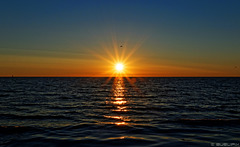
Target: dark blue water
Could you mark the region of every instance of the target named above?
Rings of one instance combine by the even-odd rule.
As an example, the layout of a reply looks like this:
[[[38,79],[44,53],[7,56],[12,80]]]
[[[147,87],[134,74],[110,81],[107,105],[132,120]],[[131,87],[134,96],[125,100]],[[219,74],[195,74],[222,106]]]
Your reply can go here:
[[[211,146],[211,143],[240,143],[240,78],[127,78],[114,78],[110,79],[106,78],[0,78],[0,145],[3,146],[109,146]]]

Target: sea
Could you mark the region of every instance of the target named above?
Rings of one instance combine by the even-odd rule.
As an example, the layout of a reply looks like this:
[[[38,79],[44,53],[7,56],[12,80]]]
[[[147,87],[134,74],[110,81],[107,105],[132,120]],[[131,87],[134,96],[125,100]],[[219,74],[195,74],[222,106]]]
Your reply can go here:
[[[240,146],[240,78],[221,77],[217,78],[209,77],[198,78],[186,77],[122,77],[105,78],[93,77],[13,77],[6,78],[0,78],[0,147],[5,146],[10,147],[21,146],[46,147],[51,146],[55,147],[62,146],[72,147],[99,146],[103,147],[122,146],[150,147],[167,146]]]

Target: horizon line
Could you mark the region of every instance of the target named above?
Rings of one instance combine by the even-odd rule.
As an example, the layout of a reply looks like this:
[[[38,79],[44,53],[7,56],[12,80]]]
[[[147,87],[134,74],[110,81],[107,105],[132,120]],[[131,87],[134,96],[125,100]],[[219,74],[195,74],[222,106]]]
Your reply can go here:
[[[0,76],[0,78],[108,78],[112,77],[110,78],[122,77],[127,78],[125,77],[134,78],[152,78],[150,77],[157,78],[229,78],[227,77],[232,78],[240,78],[240,76]]]

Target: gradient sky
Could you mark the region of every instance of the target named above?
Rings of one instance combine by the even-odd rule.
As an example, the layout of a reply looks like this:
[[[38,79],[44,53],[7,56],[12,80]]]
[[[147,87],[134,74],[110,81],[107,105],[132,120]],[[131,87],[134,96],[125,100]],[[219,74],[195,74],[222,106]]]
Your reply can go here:
[[[120,0],[68,0],[64,1],[56,0],[6,0],[0,2],[0,76],[109,76],[113,71],[113,67],[106,61],[101,58],[112,60],[107,51],[115,57],[114,45],[118,46],[123,45],[123,48],[119,48],[119,52],[126,49],[125,56],[135,51],[128,59],[126,67],[129,76],[222,76],[240,76],[240,0]],[[137,48],[136,52],[133,48]]]

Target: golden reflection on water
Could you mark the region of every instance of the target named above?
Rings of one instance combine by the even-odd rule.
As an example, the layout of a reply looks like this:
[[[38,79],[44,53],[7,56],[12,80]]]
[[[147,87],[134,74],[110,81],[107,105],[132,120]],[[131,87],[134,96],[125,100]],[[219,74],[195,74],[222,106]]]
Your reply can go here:
[[[114,82],[112,88],[112,93],[111,97],[109,101],[106,101],[106,103],[111,105],[114,108],[110,110],[115,114],[114,112],[127,112],[128,111],[127,108],[126,104],[128,103],[125,97],[126,89],[124,84],[124,80],[123,77],[115,77]],[[127,121],[130,121],[128,117],[123,115],[121,116],[119,116],[122,114],[120,113],[120,115],[117,115],[103,116],[106,118],[114,119],[114,120],[113,124],[120,125],[126,125],[128,124]]]
[[[111,137],[107,139],[144,139],[142,140],[146,139],[142,137],[128,136],[122,136],[118,137]]]

